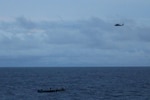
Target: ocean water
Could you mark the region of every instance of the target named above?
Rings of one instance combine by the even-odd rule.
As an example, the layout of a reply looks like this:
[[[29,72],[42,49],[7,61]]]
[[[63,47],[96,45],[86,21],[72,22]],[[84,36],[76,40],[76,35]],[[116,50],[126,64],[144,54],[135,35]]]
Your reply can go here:
[[[128,67],[124,68],[118,67],[109,68],[101,67],[74,68],[44,68],[40,67],[42,68],[0,68],[0,100],[150,100],[150,68],[146,67],[131,67],[133,68]],[[37,90],[40,89],[47,89],[51,88],[54,89],[58,88],[62,88],[62,87],[66,89],[66,91],[59,92],[45,93],[38,93]]]

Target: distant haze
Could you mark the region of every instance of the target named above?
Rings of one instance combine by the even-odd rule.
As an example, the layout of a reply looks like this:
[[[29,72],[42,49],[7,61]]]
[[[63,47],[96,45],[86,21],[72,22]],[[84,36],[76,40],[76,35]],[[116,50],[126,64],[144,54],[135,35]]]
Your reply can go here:
[[[73,1],[69,0],[42,0],[26,0],[22,1],[18,0],[0,0],[0,47],[1,45],[0,54],[0,67],[6,67],[28,66],[32,67],[41,66],[103,66],[150,66],[150,13],[148,13],[150,2],[149,0],[77,0]],[[113,26],[117,23],[125,25],[123,26]]]

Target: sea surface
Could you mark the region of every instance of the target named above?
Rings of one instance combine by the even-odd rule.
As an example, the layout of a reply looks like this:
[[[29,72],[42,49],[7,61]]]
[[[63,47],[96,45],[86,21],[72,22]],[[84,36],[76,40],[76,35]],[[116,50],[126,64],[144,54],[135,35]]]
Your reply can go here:
[[[111,67],[81,67],[59,68],[60,67],[53,68],[55,67],[48,68],[44,67],[38,68],[35,67],[31,68],[27,68],[23,67],[25,68],[0,68],[0,100],[150,100],[150,67]],[[62,88],[62,87],[66,89],[66,91],[57,92],[45,93],[38,93],[37,90],[40,89],[47,89],[51,88],[53,89]]]

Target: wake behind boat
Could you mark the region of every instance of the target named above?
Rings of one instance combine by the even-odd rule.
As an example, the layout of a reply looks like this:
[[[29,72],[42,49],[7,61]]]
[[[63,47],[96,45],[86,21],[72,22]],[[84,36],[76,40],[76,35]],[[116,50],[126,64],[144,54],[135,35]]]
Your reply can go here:
[[[57,89],[53,89],[49,88],[51,89],[45,90],[41,89],[36,91],[39,93],[43,93],[56,92],[65,91],[65,89],[63,88]]]

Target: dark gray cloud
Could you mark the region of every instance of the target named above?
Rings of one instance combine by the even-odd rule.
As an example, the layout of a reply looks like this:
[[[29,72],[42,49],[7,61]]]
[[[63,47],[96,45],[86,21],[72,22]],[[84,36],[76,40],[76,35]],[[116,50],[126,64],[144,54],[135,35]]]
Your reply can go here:
[[[36,27],[36,24],[30,20],[27,19],[23,17],[19,17],[17,18],[16,19],[16,26],[18,23],[18,27],[21,27],[27,29],[32,29]]]
[[[17,66],[110,66],[123,65],[129,66],[136,65],[140,66],[145,65],[150,65],[149,61],[150,59],[150,46],[149,48],[150,42],[150,26],[143,26],[135,21],[126,19],[123,21],[126,21],[125,26],[121,27],[114,27],[114,20],[105,20],[98,18],[94,17],[90,19],[85,20],[69,21],[35,21],[27,19],[23,17],[19,17],[12,21],[8,22],[0,21],[0,42],[1,48],[0,52],[2,64],[0,66],[12,66],[10,65]]]

